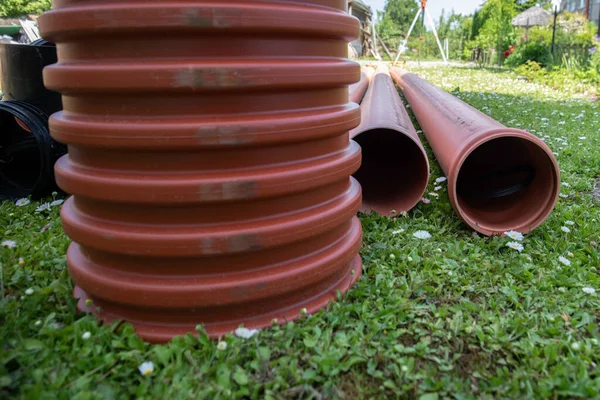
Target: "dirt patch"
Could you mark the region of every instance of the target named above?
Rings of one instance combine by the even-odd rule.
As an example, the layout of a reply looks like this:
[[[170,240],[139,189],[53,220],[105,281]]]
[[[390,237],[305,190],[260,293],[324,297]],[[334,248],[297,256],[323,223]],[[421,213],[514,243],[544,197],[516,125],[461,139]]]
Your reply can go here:
[[[596,178],[594,188],[591,193],[594,198],[599,201],[600,201],[600,178]]]

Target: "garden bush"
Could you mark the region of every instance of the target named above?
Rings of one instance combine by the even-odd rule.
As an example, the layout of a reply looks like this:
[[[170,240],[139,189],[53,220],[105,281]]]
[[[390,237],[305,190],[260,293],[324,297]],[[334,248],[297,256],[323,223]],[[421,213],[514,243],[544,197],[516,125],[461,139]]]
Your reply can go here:
[[[552,56],[548,46],[539,42],[527,42],[515,48],[514,52],[505,60],[505,65],[511,68],[515,68],[528,62],[534,62],[544,67],[552,65]]]

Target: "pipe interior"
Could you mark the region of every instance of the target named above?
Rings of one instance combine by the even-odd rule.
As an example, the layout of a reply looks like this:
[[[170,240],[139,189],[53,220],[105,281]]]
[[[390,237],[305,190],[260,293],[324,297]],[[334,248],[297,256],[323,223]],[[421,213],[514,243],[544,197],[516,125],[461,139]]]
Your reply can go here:
[[[363,192],[362,212],[367,212],[372,210],[380,214],[394,216],[403,211],[407,211],[414,207],[422,197],[428,182],[429,169],[427,159],[421,148],[411,139],[403,133],[389,129],[374,129],[358,135],[353,139],[362,147],[362,164],[360,168],[354,175],[361,185]]]
[[[514,229],[528,230],[532,225],[539,223],[540,218],[544,218],[552,207],[558,188],[555,166],[550,157],[544,150],[531,141],[516,137],[502,137],[484,143],[469,154],[458,172],[456,193],[458,205],[466,218],[476,223],[481,227],[499,233]]]
[[[31,133],[21,127],[13,114],[5,110],[0,110],[0,197],[5,199],[21,197],[25,197],[29,195],[35,186],[39,177],[39,172],[41,167],[39,151],[37,146],[24,146],[21,148],[14,148],[15,145],[22,144],[26,140],[32,141],[33,137]]]

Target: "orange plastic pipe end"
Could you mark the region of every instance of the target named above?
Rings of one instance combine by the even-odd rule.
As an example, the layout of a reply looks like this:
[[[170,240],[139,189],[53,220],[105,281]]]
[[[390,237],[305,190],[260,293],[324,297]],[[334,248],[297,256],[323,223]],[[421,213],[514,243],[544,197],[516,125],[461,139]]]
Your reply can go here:
[[[390,73],[401,88],[428,140],[440,165],[448,178],[448,188],[450,200],[456,212],[465,223],[475,230],[486,235],[502,234],[507,231],[529,232],[544,222],[555,207],[560,190],[560,169],[552,151],[543,141],[526,131],[508,128],[448,93],[411,73],[397,68]]]
[[[429,178],[429,162],[423,146],[390,76],[387,66],[380,66],[373,77],[368,90],[361,104],[361,124],[351,132],[351,137],[362,147],[363,159],[361,167],[354,175],[363,188],[363,200],[360,211],[367,213],[372,211],[385,216],[396,216],[413,208],[421,199],[426,189]]]

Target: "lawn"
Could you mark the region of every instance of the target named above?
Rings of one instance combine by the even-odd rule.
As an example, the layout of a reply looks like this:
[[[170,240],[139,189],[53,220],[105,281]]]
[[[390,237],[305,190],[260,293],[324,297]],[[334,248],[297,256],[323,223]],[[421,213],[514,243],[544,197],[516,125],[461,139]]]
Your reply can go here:
[[[600,398],[600,314],[599,237],[600,199],[600,104],[575,94],[520,80],[512,72],[437,66],[415,71],[508,126],[526,129],[542,138],[556,153],[564,176],[560,201],[548,221],[522,241],[522,253],[507,247],[508,238],[483,238],[465,227],[452,212],[441,171],[431,155],[432,173],[426,196],[430,203],[422,203],[406,216],[395,219],[372,216],[361,216],[364,228],[364,274],[349,294],[320,313],[257,334],[247,340],[230,334],[222,343],[209,341],[201,330],[166,345],[148,345],[136,337],[131,326],[99,326],[93,317],[77,312],[64,257],[68,242],[60,227],[59,205],[37,212],[40,202],[18,207],[13,203],[0,203],[0,241],[14,241],[14,248],[0,248],[0,398],[47,399],[227,399],[231,398],[302,399],[348,398],[464,399],[477,398]],[[151,361],[154,369],[144,376],[137,367]],[[412,235],[421,230],[430,232],[431,239],[418,239]]]

